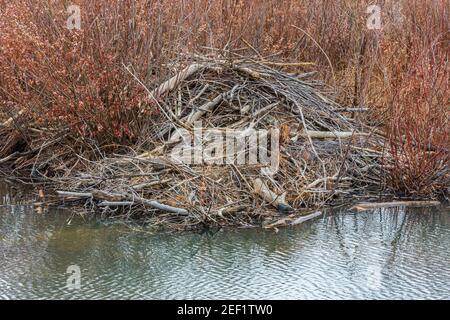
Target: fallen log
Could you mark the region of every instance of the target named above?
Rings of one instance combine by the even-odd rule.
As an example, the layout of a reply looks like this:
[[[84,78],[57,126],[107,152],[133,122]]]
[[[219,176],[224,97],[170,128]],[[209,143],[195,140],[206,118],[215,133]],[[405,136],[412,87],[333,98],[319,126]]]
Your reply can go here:
[[[285,194],[281,195],[278,195],[269,189],[267,185],[259,178],[256,178],[253,183],[254,192],[263,199],[268,202],[273,206],[277,208],[281,212],[286,212],[293,211],[293,209],[290,205],[286,203],[285,198]]]
[[[322,212],[318,211],[311,214],[304,216],[298,218],[290,223],[290,225],[296,225],[300,224],[317,217],[322,215]]]
[[[158,202],[154,200],[149,200],[141,198],[137,198],[136,200],[143,203],[143,204],[148,205],[156,209],[167,212],[185,216],[189,215],[189,212],[185,209],[175,207],[163,204]]]
[[[391,202],[387,202],[373,203],[365,202],[359,203],[353,206],[350,210],[361,212],[359,211],[366,211],[371,209],[382,208],[388,208],[404,206],[405,207],[432,207],[439,206],[441,203],[438,201],[395,201]]]
[[[284,227],[289,225],[292,226],[300,224],[317,217],[323,214],[321,213],[323,212],[318,211],[311,214],[304,216],[302,216],[294,220],[291,219],[294,219],[290,216],[279,219],[274,222],[264,226],[262,226],[266,229],[270,229],[280,227]]]
[[[175,213],[179,215],[187,215],[190,213],[185,209],[179,208],[166,205],[154,200],[149,200],[144,198],[138,197],[132,195],[118,194],[111,194],[111,198],[118,198],[120,195],[125,201],[104,201],[99,204],[102,206],[122,206],[127,205],[142,204],[147,205],[159,210],[171,213]],[[79,199],[85,199],[92,198],[98,200],[104,200],[109,193],[103,192],[99,193],[98,191],[93,193],[70,192],[66,191],[57,191],[57,194],[62,197],[74,198]],[[101,195],[101,199],[95,198],[95,195]]]

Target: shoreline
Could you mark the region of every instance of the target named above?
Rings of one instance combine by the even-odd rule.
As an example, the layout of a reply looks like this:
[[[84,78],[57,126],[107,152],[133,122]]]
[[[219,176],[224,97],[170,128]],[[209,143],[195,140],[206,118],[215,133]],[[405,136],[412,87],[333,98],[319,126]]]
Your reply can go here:
[[[441,211],[450,208],[450,202],[446,201],[429,200],[390,196],[381,197],[366,195],[368,196],[358,196],[358,199],[340,199],[336,202],[318,207],[303,208],[289,214],[285,214],[272,210],[266,211],[266,218],[255,221],[250,225],[239,225],[218,223],[200,224],[190,227],[186,226],[182,228],[171,225],[149,216],[135,215],[130,216],[119,212],[107,215],[108,219],[119,222],[123,220],[141,222],[148,228],[157,232],[192,232],[214,229],[236,230],[241,229],[252,229],[271,230],[277,232],[281,228],[292,227],[321,217],[332,211],[345,209],[356,214],[381,209],[415,208],[420,209],[437,208]],[[21,185],[10,180],[2,178],[0,184],[9,187],[13,186],[21,191],[26,190],[24,194],[19,195],[17,199],[27,201],[19,205],[30,205],[38,212],[43,213],[53,209],[59,209],[72,211],[76,210],[78,215],[96,218],[104,216],[100,206],[94,206],[87,210],[87,204],[96,200],[92,198],[82,200],[78,198],[67,199],[59,197],[56,191],[49,186],[36,189],[38,185],[33,184]],[[130,211],[132,204],[127,208],[123,208],[124,212]],[[238,216],[246,212],[235,212],[234,215]]]

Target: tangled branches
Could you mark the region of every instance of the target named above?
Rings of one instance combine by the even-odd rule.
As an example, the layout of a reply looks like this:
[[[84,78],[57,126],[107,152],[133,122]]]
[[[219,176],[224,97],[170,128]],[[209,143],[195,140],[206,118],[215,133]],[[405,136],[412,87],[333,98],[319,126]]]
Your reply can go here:
[[[75,201],[104,214],[143,216],[156,227],[161,226],[184,230],[205,226],[275,226],[280,219],[286,224],[298,221],[298,217],[318,207],[350,197],[366,194],[371,190],[376,190],[380,182],[382,153],[379,148],[382,139],[375,131],[351,119],[345,109],[326,98],[326,88],[310,78],[311,74],[291,74],[277,70],[261,61],[249,59],[221,60],[197,56],[196,62],[155,89],[146,88],[152,101],[161,110],[161,117],[135,146],[113,153],[99,149],[95,154],[97,158],[88,158],[81,153],[69,160],[61,150],[69,149],[66,142],[64,148],[57,142],[60,153],[45,162],[52,175],[46,174],[36,168],[42,167],[42,162],[35,159],[33,166],[46,181],[50,181],[64,201]],[[264,132],[272,138],[275,128],[279,133],[276,140],[272,139],[266,151],[277,160],[277,171],[264,171],[272,163],[248,162],[253,145],[244,139],[243,149],[234,149],[233,161],[225,161],[229,154],[213,151],[213,162],[201,157],[201,162],[187,163],[173,157],[173,150],[185,141],[183,135],[195,136],[196,124],[200,119],[205,133],[198,148],[204,152],[209,141],[208,132],[221,135],[228,132]],[[239,152],[244,154],[245,163],[237,162]],[[143,116],[145,110],[136,110]]]

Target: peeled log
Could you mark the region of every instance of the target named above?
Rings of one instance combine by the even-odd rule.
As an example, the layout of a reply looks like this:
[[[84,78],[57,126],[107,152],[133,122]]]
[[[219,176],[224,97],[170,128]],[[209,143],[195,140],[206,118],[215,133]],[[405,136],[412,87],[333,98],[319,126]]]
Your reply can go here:
[[[259,178],[258,178],[254,180],[253,188],[254,186],[254,192],[266,201],[268,202],[275,207],[281,212],[288,212],[293,210],[293,209],[290,205],[285,202],[285,195],[278,195],[269,189],[267,185]]]
[[[121,206],[137,204],[144,204],[159,210],[180,215],[184,215],[186,216],[190,213],[185,209],[166,205],[154,200],[150,200],[133,195],[119,194],[110,194],[106,192],[101,192],[97,191],[90,193],[73,192],[63,191],[57,191],[57,194],[62,197],[74,198],[79,199],[93,198],[97,200],[104,200],[109,197],[112,201],[107,200],[100,203],[100,206]],[[126,201],[114,200],[115,199],[119,199],[120,197]],[[100,196],[100,198],[96,198],[96,196]]]
[[[404,206],[407,207],[428,207],[439,206],[441,203],[438,201],[393,201],[395,202],[391,202],[371,203],[365,202],[357,204],[350,209],[354,210],[359,212],[362,211],[379,208],[388,208]]]
[[[204,66],[200,64],[195,63],[183,69],[180,73],[179,73],[162,84],[151,92],[151,97],[156,98],[160,96],[173,90],[180,83],[199,71],[200,70],[205,67]]]
[[[304,216],[298,218],[290,223],[290,225],[296,225],[300,224],[317,217],[322,215],[322,212],[318,211],[311,214]]]

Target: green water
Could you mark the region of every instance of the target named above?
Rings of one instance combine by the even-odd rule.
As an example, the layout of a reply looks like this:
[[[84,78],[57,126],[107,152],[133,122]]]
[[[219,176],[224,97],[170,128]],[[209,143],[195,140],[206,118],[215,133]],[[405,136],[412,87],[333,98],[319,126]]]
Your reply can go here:
[[[363,213],[353,213],[345,210],[332,212],[301,226],[285,229],[278,232],[255,230],[221,231],[212,235],[187,233],[181,234],[152,234],[134,230],[134,224],[119,224],[104,220],[82,218],[67,211],[55,210],[40,214],[30,205],[15,201],[6,187],[0,188],[0,299],[26,298],[43,299],[77,298],[160,299],[252,299],[256,298],[267,299],[450,299],[450,213],[448,209],[436,210],[379,210]],[[67,287],[67,268],[74,265],[80,268],[80,288]]]

